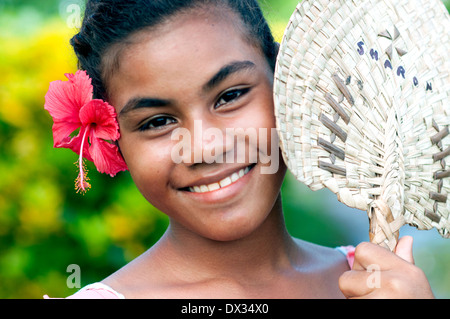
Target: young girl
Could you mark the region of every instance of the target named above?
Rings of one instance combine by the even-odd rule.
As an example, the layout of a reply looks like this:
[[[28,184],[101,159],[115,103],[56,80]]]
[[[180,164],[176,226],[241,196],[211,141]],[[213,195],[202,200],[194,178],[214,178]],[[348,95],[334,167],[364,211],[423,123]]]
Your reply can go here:
[[[80,31],[71,41],[79,60],[79,66],[92,80],[94,98],[105,100],[91,103],[90,116],[109,126],[101,131],[97,122],[88,124],[79,113],[82,125],[78,140],[66,138],[55,141],[55,146],[70,148],[94,162],[101,171],[113,174],[127,168],[143,197],[169,217],[170,225],[159,242],[133,261],[102,281],[84,288],[70,298],[341,298],[424,298],[433,296],[426,277],[414,264],[412,256],[412,239],[408,237],[400,239],[395,253],[369,243],[359,244],[352,260],[338,249],[322,247],[293,238],[288,233],[284,223],[280,191],[286,168],[281,160],[275,172],[268,174],[261,170],[271,164],[261,160],[274,142],[269,133],[275,126],[272,91],[273,75],[278,46],[274,41],[256,0],[136,0],[132,1],[92,0],[87,3],[84,21]],[[227,129],[257,130],[257,142],[242,138],[246,152],[255,151],[258,155],[257,160],[209,161],[204,154],[212,154],[217,159],[233,153],[239,145],[227,136]],[[112,144],[106,145],[96,141],[111,132],[109,136],[115,136],[114,125],[103,118],[110,116],[108,105],[114,106],[120,133],[116,155]],[[196,136],[181,153],[173,152],[180,140],[173,139],[172,134],[181,127]],[[54,109],[64,104],[49,92],[46,105],[58,125]],[[211,127],[224,133],[222,140],[203,134]],[[80,160],[79,188],[88,187]],[[79,74],[68,78],[75,83],[85,83]],[[369,284],[373,275],[378,275],[376,284]],[[182,162],[174,159],[174,153],[183,157]]]

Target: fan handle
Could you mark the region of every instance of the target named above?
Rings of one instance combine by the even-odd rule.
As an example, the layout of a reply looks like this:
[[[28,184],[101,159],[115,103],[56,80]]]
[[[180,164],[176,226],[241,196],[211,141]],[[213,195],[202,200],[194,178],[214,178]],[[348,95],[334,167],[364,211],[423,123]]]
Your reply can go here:
[[[369,223],[369,237],[371,242],[386,248],[390,250],[390,251],[394,251],[398,241],[399,235],[399,228],[405,224],[403,216],[401,216],[395,220],[389,207],[383,200],[375,200],[370,207],[368,211]]]

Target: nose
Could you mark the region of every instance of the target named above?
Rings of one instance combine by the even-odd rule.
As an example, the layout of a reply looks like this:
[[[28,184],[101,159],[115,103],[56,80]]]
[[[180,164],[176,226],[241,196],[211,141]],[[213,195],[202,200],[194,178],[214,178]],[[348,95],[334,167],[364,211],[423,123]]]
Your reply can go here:
[[[174,131],[171,139],[180,141],[174,147],[172,151],[172,159],[177,163],[182,163],[186,165],[191,166],[195,164],[204,163],[210,164],[215,163],[223,163],[226,159],[226,154],[234,149],[234,137],[231,137],[226,128],[220,122],[201,119],[191,121],[184,127]]]
[[[230,138],[226,127],[216,121],[200,120],[195,120],[193,124],[193,132],[194,132],[191,155],[194,159],[194,163],[206,163],[210,164],[215,163],[224,163],[226,155],[234,146],[234,139]]]

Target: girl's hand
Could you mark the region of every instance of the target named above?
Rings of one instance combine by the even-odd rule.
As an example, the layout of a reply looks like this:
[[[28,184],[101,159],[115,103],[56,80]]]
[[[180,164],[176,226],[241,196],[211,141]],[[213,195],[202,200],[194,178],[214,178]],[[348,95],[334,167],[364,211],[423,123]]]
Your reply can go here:
[[[434,298],[430,285],[425,275],[421,269],[414,265],[412,250],[412,245],[413,239],[409,236],[405,236],[399,240],[394,253],[382,247],[368,242],[362,243],[356,247],[355,254],[355,258],[352,270],[346,272],[340,277],[339,282],[340,289],[346,298],[381,298],[385,299],[404,298],[412,298],[416,299],[429,298]]]

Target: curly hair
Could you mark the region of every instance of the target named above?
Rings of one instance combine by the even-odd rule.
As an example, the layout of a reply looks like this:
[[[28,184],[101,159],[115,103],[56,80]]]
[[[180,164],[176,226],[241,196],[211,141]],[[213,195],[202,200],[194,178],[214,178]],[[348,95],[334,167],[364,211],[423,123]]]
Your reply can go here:
[[[278,46],[274,39],[257,0],[88,0],[81,28],[77,34],[70,40],[78,59],[78,67],[88,73],[91,78],[94,89],[94,98],[99,98],[107,100],[107,92],[105,82],[106,74],[110,74],[114,68],[114,64],[104,62],[104,57],[113,46],[125,43],[130,36],[141,30],[157,26],[179,13],[188,12],[194,12],[198,9],[207,9],[213,7],[221,9],[229,9],[239,17],[245,30],[245,35],[250,43],[260,48],[273,71],[278,50]]]

